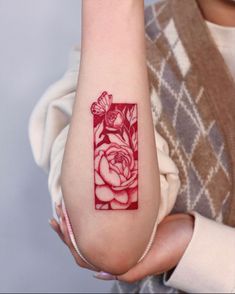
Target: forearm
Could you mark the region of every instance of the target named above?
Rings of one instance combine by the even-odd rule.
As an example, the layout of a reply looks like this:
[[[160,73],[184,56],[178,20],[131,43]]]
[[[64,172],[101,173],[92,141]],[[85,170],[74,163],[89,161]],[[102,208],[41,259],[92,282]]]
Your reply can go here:
[[[79,92],[86,86],[85,92],[89,95],[88,99],[93,99],[92,94],[97,96],[97,92],[108,87],[125,97],[134,99],[147,98],[147,79],[146,72],[145,49],[143,18],[143,0],[131,1],[105,0],[94,2],[89,0],[84,2],[83,11],[82,57],[81,68],[81,72],[79,80]],[[95,93],[91,93],[91,84],[94,92]],[[133,94],[134,87],[138,88]],[[138,97],[132,97],[134,93]],[[88,76],[90,83],[87,83]],[[141,90],[138,96],[138,90]]]
[[[143,252],[149,240],[158,211],[160,193],[158,169],[150,104],[145,54],[143,10],[143,0],[137,0],[103,0],[98,1],[86,0],[83,4],[83,23],[81,64],[78,83],[78,89],[63,163],[62,176],[62,185],[65,202],[71,221],[77,242],[81,250],[93,264],[110,271],[120,268],[121,272],[135,264]],[[94,209],[94,190],[93,169],[94,165],[93,154],[93,119],[90,109],[91,105],[104,89],[113,95],[113,103],[137,103],[138,112],[138,209],[132,210],[98,211]],[[120,267],[116,266],[117,262],[121,262]]]

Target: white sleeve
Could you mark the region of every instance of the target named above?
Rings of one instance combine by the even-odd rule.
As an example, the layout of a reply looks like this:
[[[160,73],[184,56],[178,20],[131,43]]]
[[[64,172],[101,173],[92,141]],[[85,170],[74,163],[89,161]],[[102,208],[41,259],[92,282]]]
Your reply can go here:
[[[169,274],[165,274],[164,281],[165,285],[190,293],[235,293],[235,229],[206,218],[195,212],[191,212],[195,218],[194,232],[191,240],[183,256],[173,272]]]
[[[51,86],[48,89],[36,105],[31,115],[29,125],[29,137],[34,157],[37,164],[49,174],[48,185],[52,200],[53,211],[54,213],[54,204],[60,202],[62,197],[60,182],[61,165],[70,122],[72,114],[72,110],[75,96],[80,58],[80,51],[75,47],[71,54],[69,68],[61,79]],[[155,131],[156,146],[158,158],[160,174],[161,192],[161,201],[158,219],[158,223],[170,212],[174,205],[180,184],[177,167],[173,161],[169,156],[169,149],[166,141]],[[155,92],[150,95],[155,99]],[[56,217],[55,213],[52,214]]]
[[[49,190],[52,200],[53,215],[57,220],[57,216],[54,209],[55,207],[54,203],[60,203],[62,196],[60,182],[60,172],[69,125],[71,119],[73,106],[74,101],[80,60],[80,51],[75,46],[70,56],[68,69],[62,77],[61,79],[56,82],[47,89],[34,108],[31,114],[29,122],[29,138],[34,158],[38,166],[48,173],[48,182]]]

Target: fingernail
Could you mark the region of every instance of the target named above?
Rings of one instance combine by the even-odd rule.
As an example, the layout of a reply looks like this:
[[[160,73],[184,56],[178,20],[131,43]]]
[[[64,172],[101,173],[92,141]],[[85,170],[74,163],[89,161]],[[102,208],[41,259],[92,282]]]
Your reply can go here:
[[[115,280],[117,279],[116,276],[113,275],[102,271],[101,272],[95,273],[93,276],[94,278],[102,280]]]

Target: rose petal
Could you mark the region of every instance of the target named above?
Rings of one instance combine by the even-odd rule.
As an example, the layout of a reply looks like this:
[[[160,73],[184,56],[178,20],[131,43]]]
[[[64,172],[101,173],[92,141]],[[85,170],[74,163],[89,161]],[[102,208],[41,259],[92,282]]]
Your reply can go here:
[[[123,173],[126,178],[128,178],[129,174],[129,168],[127,166],[124,168],[124,172]]]
[[[118,163],[115,163],[115,165],[118,169],[120,174],[121,172],[123,175],[123,167],[121,163],[120,162],[116,162]]]
[[[109,154],[113,152],[114,154],[120,150],[120,146],[119,145],[115,143],[111,143],[106,151],[108,155]]]
[[[109,148],[110,144],[104,143],[103,144],[96,148],[95,151],[95,158],[100,152],[101,151],[105,152],[108,148]]]
[[[116,191],[118,191],[123,190],[128,188],[132,188],[136,187],[138,183],[137,180],[137,174],[133,175],[132,176],[129,180],[128,180],[121,183],[121,185],[116,187],[117,186],[113,186],[112,189]]]
[[[136,202],[138,199],[137,200],[138,196],[138,192],[136,187],[135,189],[130,189],[129,192],[129,198],[131,202],[132,204],[132,202]]]
[[[126,204],[128,201],[128,195],[126,191],[124,190],[119,192],[114,193],[114,196],[116,200],[124,204]]]
[[[107,210],[109,208],[108,205],[109,204],[96,204],[96,209],[103,210]]]
[[[137,179],[136,179],[127,187],[131,188],[135,188],[137,185]]]
[[[130,171],[131,170],[134,168],[134,162],[133,153],[132,149],[128,146],[121,145],[123,146],[120,147],[123,149],[123,153],[124,152],[127,154],[126,157],[128,159]]]
[[[101,149],[97,154],[96,156],[95,154],[95,161],[94,166],[96,171],[100,170],[98,169],[99,167],[100,160],[104,153],[103,149],[102,151]]]
[[[101,209],[103,210],[107,210],[109,208],[108,204],[103,204],[105,205],[102,205]]]
[[[132,174],[130,178],[125,182],[124,182],[120,185],[125,186],[126,186],[130,184],[135,180],[137,176],[137,172],[132,172]]]
[[[97,172],[96,170],[95,172],[95,184],[98,185],[104,185],[105,183],[101,177]]]
[[[122,115],[119,113],[118,113],[114,122],[114,127],[118,127],[122,125],[123,119]]]
[[[109,162],[112,161],[110,162],[114,161],[115,155],[114,153],[109,153],[111,154],[106,153],[108,154],[106,157]]]
[[[120,209],[127,209],[129,207],[130,203],[128,202],[127,204],[123,204],[118,201],[114,199],[115,200],[113,200],[110,202],[111,208],[115,210]]]
[[[100,161],[99,169],[99,173],[105,182],[113,186],[120,186],[121,182],[119,175],[113,170],[109,167],[109,164],[105,156],[102,156],[101,160]]]
[[[126,181],[127,180],[124,175],[120,174],[119,177],[120,175],[121,183],[122,183]]]
[[[95,190],[96,196],[97,198],[102,201],[106,202],[111,201],[114,197],[114,195],[112,191],[107,185],[102,185],[104,186],[96,186],[96,192]]]
[[[115,171],[116,171],[117,175],[118,173],[120,177],[120,171],[116,165],[112,163],[109,163],[110,168]]]

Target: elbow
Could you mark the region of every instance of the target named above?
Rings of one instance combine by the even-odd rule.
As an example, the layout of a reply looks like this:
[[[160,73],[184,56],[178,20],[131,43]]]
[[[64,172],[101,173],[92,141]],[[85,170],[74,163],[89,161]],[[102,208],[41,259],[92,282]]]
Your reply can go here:
[[[107,218],[107,216],[103,214],[94,214],[93,210],[89,205],[84,209],[83,201],[78,199],[73,193],[69,193],[64,193],[65,191],[68,192],[63,185],[63,192],[65,204],[75,239],[77,247],[85,259],[98,270],[107,272],[116,275],[123,274],[133,267],[137,262],[142,253],[141,242],[139,242],[139,234],[135,233],[133,237],[133,231],[137,231],[134,221],[131,227],[123,220],[123,216],[120,215],[119,218],[113,217]]]
[[[144,202],[141,210],[135,211],[135,213],[129,211],[121,212],[98,212],[94,210],[92,198],[92,192],[88,187],[87,190],[82,185],[82,190],[77,180],[74,180],[74,176],[68,177],[68,174],[63,174],[61,181],[62,192],[66,208],[73,231],[77,246],[85,259],[98,270],[106,272],[115,275],[120,275],[125,273],[137,264],[140,258],[143,254],[149,241],[157,215],[158,208],[158,204],[155,197]],[[150,198],[142,196],[146,199]]]
[[[133,267],[137,262],[139,258],[132,249],[132,246],[123,240],[119,240],[119,241],[115,243],[116,239],[109,236],[99,236],[95,234],[92,234],[92,239],[88,240],[87,238],[80,235],[79,241],[77,243],[79,249],[88,262],[95,266],[98,270],[102,271],[107,272],[114,275],[119,275],[125,273]]]

